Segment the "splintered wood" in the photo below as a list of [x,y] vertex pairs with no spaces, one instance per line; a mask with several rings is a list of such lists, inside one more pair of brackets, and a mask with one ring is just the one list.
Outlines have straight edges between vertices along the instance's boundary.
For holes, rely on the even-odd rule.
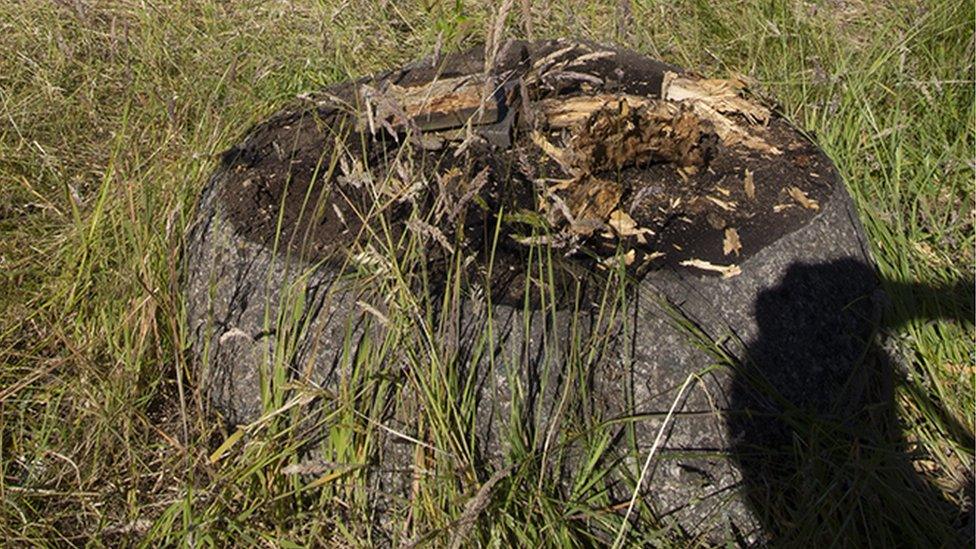
[[[725,146],[741,145],[764,153],[778,155],[782,153],[778,148],[768,143],[755,128],[768,122],[770,113],[766,108],[741,96],[744,85],[740,82],[728,80],[690,78],[666,71],[661,88],[661,97],[668,101],[689,104],[697,115],[711,123]],[[737,123],[730,115],[740,115],[746,120],[746,124]]]
[[680,264],[683,266],[690,267],[705,271],[718,273],[724,278],[731,278],[739,275],[743,271],[736,265],[719,265],[710,263],[710,262],[698,259],[684,260]]
[[661,97],[667,100],[679,102],[686,101],[699,102],[707,105],[716,111],[723,114],[742,114],[751,124],[765,124],[769,119],[770,113],[768,109],[741,96],[745,86],[742,82],[735,80],[709,79],[699,79],[680,76],[673,72],[666,72],[662,84],[662,90]]
[[550,128],[559,129],[572,127],[585,121],[595,112],[604,108],[608,105],[615,102],[626,104],[631,108],[646,107],[654,103],[654,99],[626,94],[615,95],[611,93],[564,98],[553,98],[543,100],[537,103],[537,107],[545,117]]
[[619,203],[624,191],[619,183],[614,182],[588,175],[581,177],[571,189],[566,202],[575,220],[572,230],[579,234],[589,234],[604,223]]
[[570,159],[574,171],[583,172],[617,169],[625,166],[654,160],[675,163],[682,167],[702,164],[704,154],[702,138],[710,129],[688,109],[668,102],[627,95],[598,95],[558,99],[549,99],[539,102],[538,107],[552,129],[573,128],[574,134],[570,142],[571,151],[561,155],[551,155],[552,147],[546,147],[548,153],[563,164]]
[[[630,215],[617,207],[629,189],[594,174],[618,171],[625,167],[652,162],[673,163],[685,179],[705,165],[718,142],[727,147],[742,147],[770,155],[781,155],[782,151],[766,141],[763,136],[771,115],[768,109],[743,97],[743,83],[736,81],[691,78],[668,72],[663,80],[660,98],[605,93],[544,99],[534,104],[535,110],[546,123],[548,134],[534,129],[531,140],[570,178],[550,189],[550,198],[561,203],[548,209],[552,221],[564,220],[571,235],[589,235],[606,223],[618,238],[637,237],[639,243],[645,243],[649,229],[640,228]],[[731,277],[741,272],[736,265],[717,265],[693,258],[682,265]],[[722,244],[723,256],[739,255],[743,246],[736,228],[725,228]],[[736,212],[737,206],[727,189],[721,196],[707,195],[702,197],[724,212]],[[756,187],[752,171],[746,169],[744,179],[744,192],[748,201],[756,200]],[[791,195],[800,203],[800,194],[792,190]],[[811,201],[804,206],[816,205]]]
[[626,166],[654,161],[674,163],[679,166],[695,166],[703,164],[706,153],[707,140],[703,138],[708,132],[699,119],[687,109],[658,101],[632,108],[629,102],[622,100],[608,103],[594,112],[578,127],[570,141],[574,157],[574,164],[583,172],[618,170]]
[[432,131],[462,127],[470,122],[476,126],[498,122],[501,105],[494,93],[494,79],[478,74],[437,80],[424,85],[403,87],[389,82],[381,91],[364,85],[359,92],[365,108],[359,119],[360,130],[367,127],[375,134],[376,120],[383,120],[395,128],[414,123],[420,131]]
[[[621,184],[595,175],[653,161],[673,163],[682,167],[693,167],[703,163],[708,152],[708,130],[689,109],[666,102],[645,98],[605,95],[568,99],[555,102],[544,101],[538,106],[552,129],[573,127],[572,136],[563,147],[555,145],[541,132],[533,130],[532,141],[571,178],[550,191],[561,192],[570,215],[565,217],[572,235],[589,235],[609,221],[611,212],[615,211],[626,190]],[[617,230],[619,237],[636,236],[643,242],[646,230],[637,229],[636,224],[625,234]],[[558,223],[560,216],[550,214],[550,220]],[[548,208],[550,212],[560,212],[561,208]],[[622,218],[618,215],[618,226]]]
[[[742,80],[709,79],[664,71],[659,89],[620,86],[604,63],[613,63],[614,51],[595,51],[585,44],[569,43],[515,69],[438,79],[422,85],[401,86],[389,80],[358,88],[362,109],[357,119],[359,128],[375,133],[382,128],[394,135],[419,130],[418,142],[424,150],[440,150],[453,145],[456,159],[474,142],[516,155],[520,172],[535,187],[535,204],[516,207],[514,214],[537,216],[547,235],[529,237],[516,231],[508,236],[522,244],[544,243],[574,253],[586,239],[629,240],[630,245],[654,246],[648,239],[665,223],[654,213],[634,211],[635,187],[621,174],[630,169],[659,164],[671,165],[682,182],[668,181],[663,192],[675,195],[656,207],[670,219],[692,223],[690,216],[722,233],[720,257],[739,256],[743,248],[737,229],[730,225],[738,218],[750,218],[758,205],[754,163],[735,168],[742,185],[698,187],[712,172],[712,160],[739,148],[744,158],[783,156],[768,128],[772,115],[769,109],[747,98]],[[487,183],[486,170],[474,177],[459,178],[460,173],[437,175],[442,188],[454,179],[472,181],[470,192],[442,192],[436,204],[435,224],[460,218],[461,211]],[[726,276],[738,274],[738,267],[689,258],[681,265]],[[816,209],[820,205],[797,187],[785,191],[801,208]],[[437,241],[445,250],[451,245],[436,228],[414,224],[413,230]],[[657,250],[643,250],[644,260],[661,256]]]

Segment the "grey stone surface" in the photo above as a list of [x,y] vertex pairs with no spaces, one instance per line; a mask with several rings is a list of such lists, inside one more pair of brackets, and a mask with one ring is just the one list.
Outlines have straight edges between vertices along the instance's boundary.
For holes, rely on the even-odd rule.
[[[610,491],[620,502],[628,500],[635,479],[661,429],[665,431],[640,493],[664,522],[688,534],[718,540],[735,534],[743,540],[762,540],[764,461],[753,458],[789,437],[788,430],[777,418],[788,406],[843,417],[846,407],[859,407],[865,384],[856,370],[877,310],[872,296],[876,282],[852,204],[841,182],[813,221],[743,261],[741,275],[727,279],[674,270],[653,271],[627,295],[626,315],[600,324],[595,310],[524,313],[520,310],[470,301],[456,315],[458,348],[473,353],[477,338],[491,323],[493,356],[470,361],[478,382],[478,458],[488,473],[507,464],[507,432],[513,423],[522,426],[539,452],[571,456],[583,449],[555,440],[554,434],[578,426],[604,425],[614,438]],[[200,378],[214,407],[230,425],[254,421],[265,407],[261,395],[274,359],[286,362],[292,377],[335,389],[349,370],[346,350],[371,333],[369,314],[357,304],[365,295],[324,267],[305,264],[236,237],[216,198],[222,175],[218,170],[203,193],[185,254],[187,315]],[[387,440],[378,464],[378,490],[406,498],[411,476],[412,446]],[[729,354],[732,364],[719,365],[714,353],[698,346],[683,323],[695,326]],[[588,359],[567,356],[579,338],[596,340]],[[530,404],[513,417],[510,398],[516,383]],[[692,379],[667,426],[663,420],[688,377]],[[574,459],[566,459],[559,472],[567,486],[573,480]],[[388,425],[395,430],[409,424],[394,412]],[[293,309],[297,299],[299,315],[280,319],[281,312]],[[779,400],[755,387],[772,388]]]

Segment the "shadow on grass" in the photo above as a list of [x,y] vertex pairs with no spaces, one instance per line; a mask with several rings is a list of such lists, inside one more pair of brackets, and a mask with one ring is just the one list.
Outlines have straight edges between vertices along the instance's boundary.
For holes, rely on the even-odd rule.
[[[808,544],[815,540],[833,546],[972,546],[972,510],[956,507],[913,468],[911,442],[905,439],[898,424],[894,400],[895,362],[876,342],[879,329],[892,328],[915,317],[949,317],[971,323],[972,282],[937,288],[891,282],[884,285],[888,294],[912,293],[921,305],[888,314],[885,323],[880,319],[884,294],[879,292],[876,271],[858,260],[841,260],[830,263],[792,266],[780,284],[759,294],[755,306],[760,335],[748,346],[746,363],[737,366],[732,385],[728,424],[733,440],[733,454],[742,472],[747,499],[776,545]],[[954,445],[973,450],[973,434],[943,410],[936,411]],[[972,492],[971,471],[968,490]]]

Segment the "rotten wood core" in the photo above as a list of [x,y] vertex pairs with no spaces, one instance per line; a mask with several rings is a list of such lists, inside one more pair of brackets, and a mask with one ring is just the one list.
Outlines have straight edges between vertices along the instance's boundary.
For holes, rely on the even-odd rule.
[[773,240],[808,221],[828,197],[837,179],[830,162],[817,148],[766,107],[750,98],[742,80],[704,79],[630,52],[577,42],[552,41],[537,43],[512,42],[502,49],[495,67],[485,73],[478,49],[444,58],[440,64],[417,63],[403,70],[336,86],[308,97],[254,129],[243,144],[224,156],[228,174],[221,196],[231,220],[243,236],[266,244],[281,225],[284,241],[306,257],[363,264],[396,250],[405,239],[376,238],[380,233],[409,234],[428,244],[431,265],[450,265],[453,254],[463,252],[466,277],[508,287],[502,293],[517,301],[533,275],[523,267],[533,246],[548,246],[568,284],[622,263],[634,277],[667,264],[699,273],[733,276],[741,272],[737,264]]

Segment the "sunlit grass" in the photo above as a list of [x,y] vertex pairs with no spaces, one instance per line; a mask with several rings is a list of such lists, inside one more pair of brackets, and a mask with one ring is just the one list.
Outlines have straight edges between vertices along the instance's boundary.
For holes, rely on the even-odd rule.
[[[415,2],[223,3],[200,0],[149,6],[136,2],[0,4],[0,330],[0,537],[19,544],[155,542],[214,544],[374,544],[363,463],[378,451],[378,417],[401,393],[379,369],[394,346],[410,358],[406,382],[425,409],[408,436],[422,438],[415,461],[431,466],[404,507],[397,540],[449,544],[460,531],[485,544],[599,544],[614,540],[623,516],[598,488],[608,441],[596,418],[576,431],[540,432],[514,421],[508,439],[508,465],[467,531],[466,503],[491,480],[473,466],[476,412],[467,371],[432,311],[457,306],[457,269],[440,304],[413,292],[423,253],[415,242],[376,285],[389,304],[383,336],[349,342],[343,356],[351,374],[333,393],[285,381],[289,348],[276,346],[266,377],[265,407],[271,415],[214,455],[234,432],[224,432],[206,415],[188,355],[180,288],[181,248],[195,202],[220,153],[293,95],[430,54],[438,43],[453,51],[484,40],[493,2]],[[585,1],[533,3],[531,21],[535,37],[570,36],[612,41],[712,76],[747,75],[796,123],[812,133],[837,165],[855,198],[878,266],[890,286],[893,349],[904,370],[897,380],[901,425],[919,471],[957,501],[972,474],[974,393],[972,302],[974,137],[972,12],[964,2],[692,2],[630,3],[630,16],[609,4]],[[337,465],[313,477],[281,474],[309,445],[300,407],[290,401],[317,398],[316,423],[330,426],[330,435],[315,451]],[[548,481],[570,436],[585,440],[584,472],[567,491]],[[580,331],[571,338],[571,372],[581,377],[607,342],[587,340]],[[617,321],[628,297],[620,285],[602,295],[598,325]],[[268,323],[301,331],[298,286]],[[650,529],[627,532],[630,543],[679,543]],[[914,290],[913,286],[970,289],[951,300]],[[506,33],[525,36],[524,12],[514,9]],[[532,264],[542,281],[552,277],[542,250]],[[518,360],[500,364],[517,378]],[[519,413],[518,387],[512,387],[512,409]],[[585,397],[566,392],[562,403]]]

